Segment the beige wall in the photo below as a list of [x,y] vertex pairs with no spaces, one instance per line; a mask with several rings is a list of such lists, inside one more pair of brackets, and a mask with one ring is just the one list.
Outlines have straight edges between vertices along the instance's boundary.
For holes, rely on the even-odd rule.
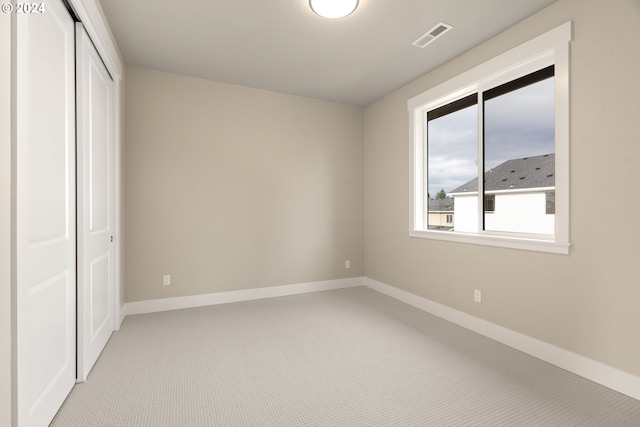
[[[640,56],[637,49],[640,36],[640,2],[633,0],[598,1],[594,0],[560,0],[555,4],[442,67],[420,78],[365,109],[365,274],[370,277],[582,355],[635,375],[640,375],[640,277],[638,273],[640,230],[640,200],[637,196],[640,123]],[[407,234],[409,211],[408,172],[409,156],[407,99],[414,96],[568,20],[575,22],[571,56],[571,254],[566,256],[409,238]],[[602,226],[598,206],[615,201],[623,225],[612,227]],[[473,289],[482,289],[483,304],[473,303]]]
[[[125,167],[126,301],[133,301],[245,289],[333,279],[363,275],[363,109],[137,68],[127,68],[126,96]],[[162,286],[162,274],[171,274],[172,286]],[[351,270],[344,269],[345,259],[351,259]]]
[[11,426],[11,272],[10,239],[11,227],[10,223],[11,201],[11,102],[11,22],[10,15],[2,13],[0,17],[0,426]]

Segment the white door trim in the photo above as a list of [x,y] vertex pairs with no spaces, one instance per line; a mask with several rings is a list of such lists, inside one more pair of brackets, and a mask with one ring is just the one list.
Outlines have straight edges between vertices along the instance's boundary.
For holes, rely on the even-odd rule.
[[101,6],[97,0],[68,0],[68,1],[78,18],[85,28],[88,34],[105,64],[114,81],[120,81],[123,77],[123,62],[118,48],[104,16]]
[[121,143],[122,121],[122,96],[121,98],[122,82],[119,78],[114,80],[115,90],[114,98],[115,107],[114,116],[115,122],[115,179],[114,200],[115,198],[114,250],[115,269],[114,273],[115,277],[114,284],[114,308],[115,330],[119,330],[125,317],[124,304],[121,293],[122,287],[121,264],[121,256],[123,248],[124,234],[124,230],[121,220],[122,205],[121,200],[122,189],[121,168],[122,156]]

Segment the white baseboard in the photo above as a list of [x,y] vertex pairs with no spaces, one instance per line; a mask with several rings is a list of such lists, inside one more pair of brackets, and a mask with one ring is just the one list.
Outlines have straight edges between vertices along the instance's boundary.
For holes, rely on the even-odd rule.
[[481,319],[375,280],[365,277],[364,282],[365,286],[424,311],[444,319],[523,352],[573,373],[636,399],[640,400],[640,377],[626,373],[599,362],[539,340]]
[[140,301],[126,303],[122,312],[126,315],[133,315],[213,305],[254,300],[268,298],[285,296],[331,290],[361,286],[365,283],[363,276],[350,278],[277,286],[207,294],[160,299]]

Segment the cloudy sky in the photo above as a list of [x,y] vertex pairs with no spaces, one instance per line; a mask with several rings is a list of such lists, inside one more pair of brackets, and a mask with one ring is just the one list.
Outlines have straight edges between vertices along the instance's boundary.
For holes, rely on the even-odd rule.
[[[554,101],[553,97],[554,81],[550,78],[492,99],[485,103],[485,171],[511,159],[554,153]],[[447,193],[477,176],[477,123],[478,107],[474,105],[428,122],[428,184],[429,193],[433,198],[440,189],[444,189]]]

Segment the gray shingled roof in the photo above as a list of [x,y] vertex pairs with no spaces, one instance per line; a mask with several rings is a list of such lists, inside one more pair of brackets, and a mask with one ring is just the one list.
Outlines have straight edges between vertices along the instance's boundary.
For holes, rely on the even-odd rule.
[[454,211],[454,198],[446,198],[444,199],[428,199],[428,211],[431,212]]
[[[555,187],[555,153],[538,156],[509,160],[495,167],[485,174],[485,191],[511,190],[532,188],[549,187]],[[453,193],[478,192],[478,181],[475,177],[474,179],[452,190],[449,194]]]

